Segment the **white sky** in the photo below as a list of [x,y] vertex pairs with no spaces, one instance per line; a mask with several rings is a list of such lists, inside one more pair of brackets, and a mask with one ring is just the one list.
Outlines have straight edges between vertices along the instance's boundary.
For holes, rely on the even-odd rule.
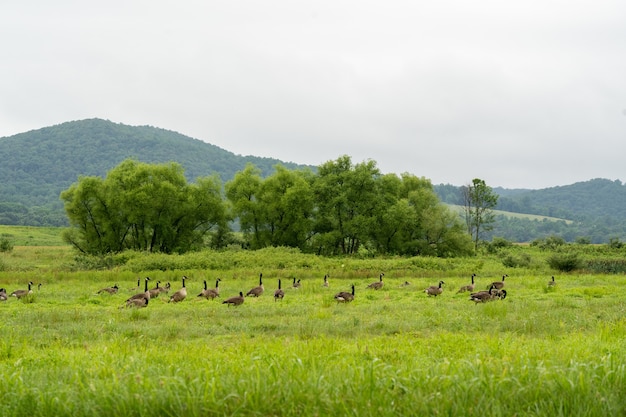
[[96,117],[130,125],[152,125],[200,139],[238,154],[273,157],[286,161],[317,165],[347,153],[355,163],[373,158],[383,173],[406,172],[431,179],[433,183],[467,184],[474,178],[484,179],[491,187],[542,188],[599,178],[626,180],[626,2],[619,0],[542,0],[506,1],[497,0],[385,1],[355,0],[228,0],[166,1],[4,0],[0,6],[0,138],[64,122]]

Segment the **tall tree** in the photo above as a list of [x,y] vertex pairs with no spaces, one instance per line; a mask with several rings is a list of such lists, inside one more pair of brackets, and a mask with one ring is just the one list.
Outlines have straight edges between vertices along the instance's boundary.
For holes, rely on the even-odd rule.
[[61,193],[71,228],[63,235],[67,241],[83,252],[91,254],[103,254],[131,249],[170,253],[187,251],[195,246],[203,245],[206,234],[220,230],[222,235],[227,226],[227,218],[219,179],[215,177],[200,178],[197,184],[188,185],[181,166],[175,163],[153,165],[126,160],[109,172],[104,180],[97,177],[81,177],[77,183]]
[[315,231],[318,235],[316,241],[319,253],[330,254],[355,254],[370,234],[370,229],[375,223],[375,208],[378,203],[377,198],[376,179],[381,175],[375,162],[370,160],[353,166],[350,156],[345,155],[334,161],[326,162],[319,167],[313,186],[317,207]]
[[471,184],[461,187],[464,204],[464,211],[467,230],[471,237],[474,243],[474,250],[477,250],[482,232],[491,230],[495,221],[495,216],[492,209],[497,205],[498,195],[494,193],[491,187],[487,186],[484,180],[474,178]]

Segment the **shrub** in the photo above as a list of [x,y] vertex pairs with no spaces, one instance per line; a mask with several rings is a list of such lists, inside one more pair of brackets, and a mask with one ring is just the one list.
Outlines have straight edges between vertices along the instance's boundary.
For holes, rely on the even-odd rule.
[[502,262],[503,266],[508,267],[514,268],[523,267],[529,267],[531,263],[531,259],[530,255],[526,254],[522,254],[519,256],[514,256],[510,254],[503,257]]
[[578,255],[574,253],[569,253],[567,254],[555,254],[547,259],[548,265],[553,269],[565,272],[569,272],[577,269],[581,269],[582,265],[582,262]]
[[13,250],[13,245],[9,239],[5,237],[1,237],[3,238],[0,238],[0,252],[9,252]]

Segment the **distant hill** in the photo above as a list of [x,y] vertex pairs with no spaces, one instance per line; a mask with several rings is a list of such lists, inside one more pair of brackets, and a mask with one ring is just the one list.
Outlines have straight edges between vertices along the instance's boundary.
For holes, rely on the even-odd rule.
[[[606,243],[610,238],[626,239],[626,186],[618,180],[614,181],[606,179],[593,179],[583,182],[538,190],[526,190],[522,189],[510,190],[499,188],[492,189],[499,197],[497,208],[498,220],[493,231],[487,236],[499,236],[515,241],[522,242],[553,235],[562,237],[568,241],[575,241],[580,238],[587,238],[593,243]],[[463,205],[460,187],[444,184],[434,186],[441,200],[449,204]],[[527,214],[528,218],[503,214],[512,213]],[[547,219],[533,219],[533,216],[543,216]],[[564,219],[561,222],[553,218]]]
[[15,225],[65,225],[66,220],[59,194],[77,181],[79,176],[105,176],[107,172],[129,157],[146,163],[163,163],[173,161],[181,164],[189,181],[194,181],[197,177],[218,174],[224,182],[229,180],[249,162],[259,168],[264,176],[271,174],[276,164],[281,164],[291,169],[301,168],[305,166],[276,159],[237,155],[214,145],[171,131],[149,126],[130,126],[99,119],[90,119],[60,124],[7,137],[0,138],[0,224]]

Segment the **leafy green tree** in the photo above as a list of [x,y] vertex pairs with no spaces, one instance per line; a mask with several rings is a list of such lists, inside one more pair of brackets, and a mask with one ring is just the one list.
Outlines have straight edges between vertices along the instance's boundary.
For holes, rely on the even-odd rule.
[[474,243],[474,249],[477,251],[482,232],[491,230],[495,221],[495,217],[492,209],[497,205],[498,195],[494,193],[491,187],[487,186],[484,180],[478,179],[473,179],[471,184],[461,188],[463,197],[465,218],[467,229]]
[[61,195],[71,227],[64,235],[65,240],[83,252],[90,254],[102,254],[130,249],[169,253],[186,251],[202,245],[206,236],[212,232],[224,235],[228,219],[221,191],[221,184],[217,177],[200,178],[196,184],[187,184],[182,167],[176,163],[153,165],[126,160],[109,172],[105,180],[98,177],[82,177]]
[[263,227],[265,216],[264,207],[260,201],[260,197],[262,182],[260,170],[250,163],[246,165],[243,171],[236,173],[233,179],[225,184],[226,196],[231,204],[234,217],[238,219],[240,228],[253,249],[261,248],[264,244],[262,236]]
[[265,232],[267,244],[273,246],[284,246],[297,247],[304,250],[312,234],[314,202],[311,186],[312,178],[304,171],[294,171],[278,165],[275,173],[264,180],[261,188],[260,201],[264,207],[265,219]]
[[376,180],[380,174],[375,162],[369,161],[353,165],[350,157],[345,155],[334,161],[330,161],[323,164],[318,168],[318,174],[314,182],[313,187],[317,210],[315,223],[316,243],[319,253],[330,254],[352,254],[357,253],[362,244],[367,241],[370,234],[370,229],[376,224],[374,215],[378,199]]

